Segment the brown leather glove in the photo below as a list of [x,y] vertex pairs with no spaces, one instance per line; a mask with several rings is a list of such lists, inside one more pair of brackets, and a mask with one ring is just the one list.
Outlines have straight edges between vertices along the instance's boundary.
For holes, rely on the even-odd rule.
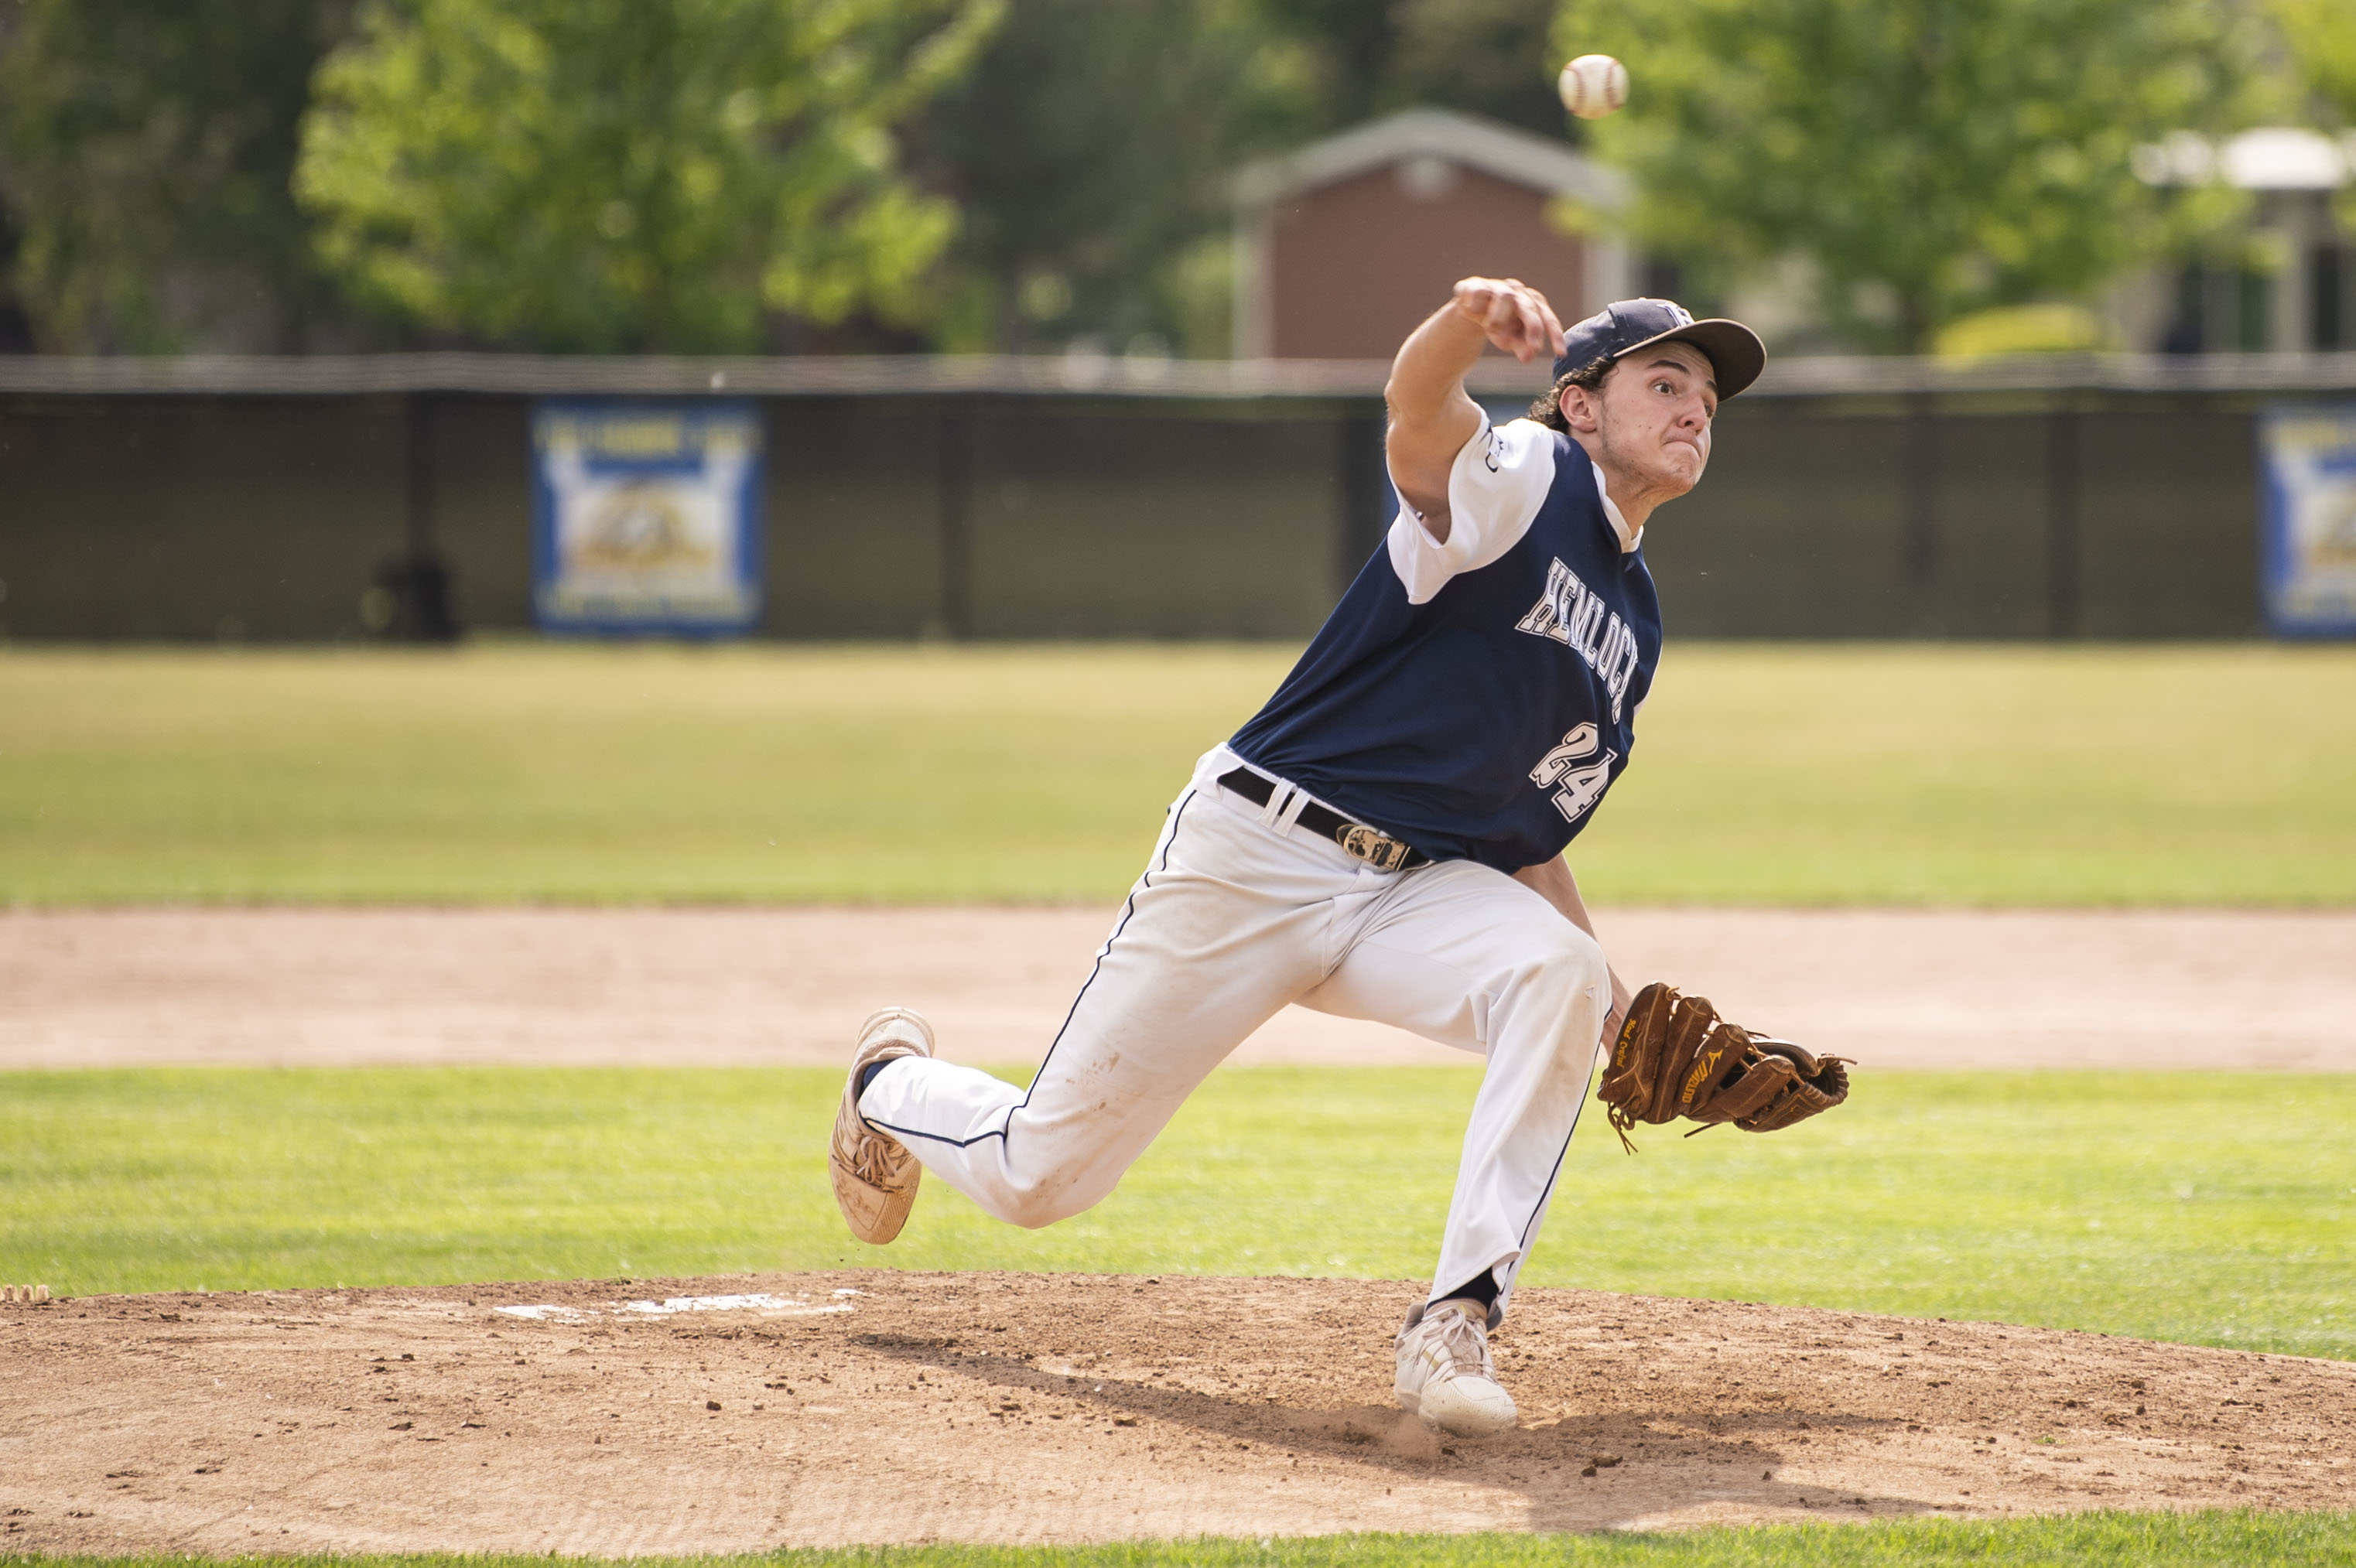
[[1794,1043],[1751,1032],[1720,1018],[1708,1001],[1655,982],[1637,993],[1620,1030],[1597,1095],[1610,1106],[1610,1121],[1628,1152],[1635,1152],[1627,1132],[1636,1123],[1664,1124],[1682,1115],[1708,1125],[1729,1121],[1750,1132],[1775,1131],[1843,1103],[1848,1094],[1847,1059],[1813,1054]]

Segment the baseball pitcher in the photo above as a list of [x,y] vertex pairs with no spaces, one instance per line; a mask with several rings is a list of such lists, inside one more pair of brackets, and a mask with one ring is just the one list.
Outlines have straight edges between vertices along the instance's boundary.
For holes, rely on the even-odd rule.
[[[1625,766],[1661,649],[1661,613],[1640,545],[1654,509],[1690,490],[1705,472],[1717,406],[1754,381],[1766,357],[1751,330],[1651,298],[1620,302],[1565,332],[1542,293],[1515,280],[1469,279],[1404,341],[1387,383],[1387,464],[1403,507],[1295,668],[1253,720],[1200,760],[1029,1090],[936,1058],[932,1029],[906,1008],[880,1011],[862,1029],[830,1148],[834,1189],[853,1232],[878,1244],[898,1234],[927,1168],[1002,1221],[1037,1228],[1099,1202],[1216,1063],[1288,1003],[1392,1024],[1486,1058],[1430,1288],[1397,1338],[1397,1392],[1403,1408],[1451,1435],[1490,1435],[1517,1419],[1487,1350],[1547,1211],[1601,1042],[1613,1040],[1614,1125],[1678,1115],[1778,1126],[1837,1098],[1839,1065],[1719,1023],[1703,1002],[1649,987],[1642,1008],[1605,961],[1564,852]],[[1486,345],[1554,362],[1556,383],[1526,417],[1495,428],[1462,384]],[[1713,1101],[1740,1086],[1740,1115],[1715,1115]]]

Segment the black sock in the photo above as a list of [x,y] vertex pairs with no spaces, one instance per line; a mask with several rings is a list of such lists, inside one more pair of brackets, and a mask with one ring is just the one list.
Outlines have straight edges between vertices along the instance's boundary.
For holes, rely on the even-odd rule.
[[1478,1302],[1485,1308],[1494,1309],[1500,1290],[1493,1271],[1485,1271],[1460,1287],[1444,1293],[1438,1299],[1471,1299]]
[[894,1057],[871,1063],[860,1070],[857,1091],[854,1095],[854,1102],[863,1096],[876,1073],[898,1058]]

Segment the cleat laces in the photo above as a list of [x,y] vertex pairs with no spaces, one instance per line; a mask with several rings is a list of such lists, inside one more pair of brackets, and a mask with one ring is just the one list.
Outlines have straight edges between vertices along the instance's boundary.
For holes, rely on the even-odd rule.
[[1483,1328],[1461,1312],[1451,1311],[1440,1315],[1430,1337],[1430,1357],[1435,1364],[1435,1375],[1448,1378],[1473,1375],[1494,1382],[1495,1375]]
[[858,1179],[878,1189],[890,1189],[903,1176],[909,1157],[895,1141],[870,1131],[863,1130],[854,1136],[845,1162]]

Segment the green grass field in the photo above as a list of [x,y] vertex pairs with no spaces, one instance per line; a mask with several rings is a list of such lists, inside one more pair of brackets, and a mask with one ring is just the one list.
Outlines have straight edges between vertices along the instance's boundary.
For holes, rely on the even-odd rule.
[[[1842,1526],[1810,1525],[1704,1530],[1674,1534],[1406,1536],[1386,1535],[1140,1542],[1075,1548],[948,1546],[783,1552],[761,1556],[631,1559],[640,1568],[2051,1568],[2059,1564],[2098,1563],[2131,1568],[2247,1568],[2259,1563],[2313,1568],[2356,1563],[2356,1513],[2278,1514],[2212,1511],[2179,1514],[2094,1513],[1999,1522],[1928,1519]],[[0,1556],[0,1565],[39,1564],[43,1568],[186,1568],[192,1561],[234,1563],[241,1568],[572,1568],[599,1560],[550,1556],[256,1556],[208,1560],[185,1557]]]
[[[1249,716],[1290,664],[1290,648],[1201,646],[611,648],[511,644],[436,652],[0,651],[0,901],[27,905],[179,901],[1110,901],[1129,884],[1194,756]],[[2356,648],[1687,645],[1671,648],[1630,771],[1576,848],[1582,881],[1599,901],[1795,903],[2351,905],[2356,886]]]
[[[654,1275],[845,1266],[1419,1278],[1435,1253],[1475,1069],[1311,1070],[1256,1068],[1217,1072],[1110,1200],[1087,1215],[1035,1233],[1000,1225],[936,1182],[893,1248],[856,1246],[835,1213],[822,1163],[840,1076],[823,1070],[209,1070],[0,1074],[0,1275],[73,1293]],[[1768,1140],[1725,1130],[1688,1141],[1657,1129],[1625,1157],[1598,1116],[1581,1130],[1527,1283],[2080,1328],[2146,1338],[2355,1360],[2356,1076],[2115,1074],[1880,1074],[1840,1114]],[[1782,1204],[1787,1221],[1753,1238],[1755,1211]]]
[[[1273,647],[611,648],[485,644],[453,652],[0,649],[0,901],[24,906],[172,901],[1109,901],[1129,883],[1193,757],[1254,710],[1292,656]],[[1475,1072],[1471,1069],[1221,1072],[1103,1207],[1037,1234],[995,1225],[937,1182],[890,1252],[855,1248],[834,1213],[820,1167],[839,1078],[831,1072],[444,1070],[0,1072],[0,1276],[72,1292],[655,1275],[857,1265],[1419,1277],[1430,1261]],[[1696,645],[1672,647],[1633,764],[1573,858],[1596,902],[2356,906],[2356,648]],[[2356,1078],[2284,1074],[1882,1074],[1838,1115],[1772,1140],[1655,1131],[1632,1160],[1598,1122],[1583,1129],[1528,1283],[2044,1324],[2204,1344],[2356,1359]],[[1814,1564],[2356,1563],[2356,1515],[2211,1514],[1703,1531],[1672,1536],[1355,1537],[1045,1549],[940,1548],[695,1560],[704,1567],[1032,1568]],[[234,1559],[305,1568],[509,1568],[510,1559]],[[1766,1241],[1740,1239],[1760,1204],[1789,1214]]]

